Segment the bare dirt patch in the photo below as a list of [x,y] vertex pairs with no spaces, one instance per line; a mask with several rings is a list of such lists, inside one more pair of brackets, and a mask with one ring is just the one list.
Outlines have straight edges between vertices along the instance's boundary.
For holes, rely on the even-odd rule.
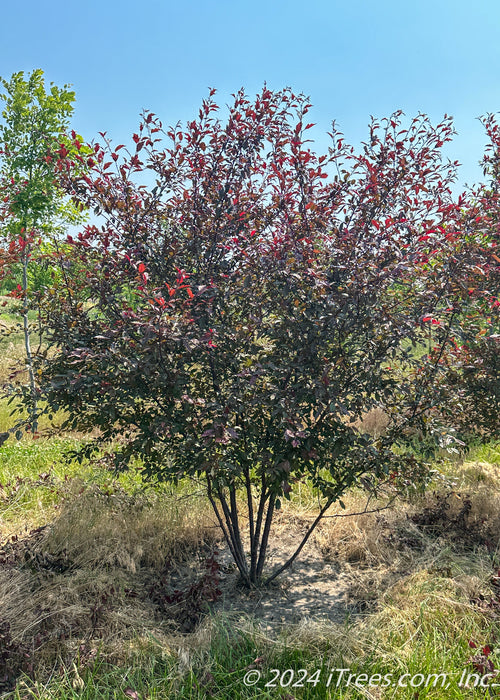
[[[223,548],[219,558],[221,566],[220,583],[221,597],[213,607],[213,611],[229,614],[236,619],[240,617],[251,617],[264,630],[277,630],[282,627],[312,619],[333,621],[337,623],[343,623],[350,612],[347,598],[350,582],[348,576],[342,572],[340,566],[326,561],[315,543],[311,542],[301,557],[295,561],[289,570],[266,588],[251,590],[243,588],[238,582],[238,574],[227,550]],[[280,544],[270,549],[268,559],[269,570],[277,567],[293,554],[297,541],[293,533],[285,538],[281,538]]]
[[[420,571],[447,578],[462,577],[462,565],[469,553],[483,550],[488,559],[500,544],[500,502],[498,494],[487,488],[479,488],[474,493],[452,491],[431,493],[412,505],[405,503],[381,513],[359,515],[349,518],[327,519],[321,524],[291,568],[267,588],[249,591],[238,584],[238,573],[227,550],[223,548],[219,556],[221,597],[213,607],[214,611],[229,614],[235,619],[250,617],[264,630],[271,631],[308,621],[327,622],[341,624],[357,615],[376,612],[383,603],[386,592]],[[292,514],[290,518],[282,517],[274,543],[269,551],[267,569],[269,574],[292,555],[307,528],[308,521]]]

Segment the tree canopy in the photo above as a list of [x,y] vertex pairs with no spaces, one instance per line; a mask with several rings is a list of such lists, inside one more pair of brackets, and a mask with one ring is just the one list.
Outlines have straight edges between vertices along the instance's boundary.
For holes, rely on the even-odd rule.
[[[139,456],[145,474],[176,482],[186,476],[202,480],[243,580],[250,586],[262,580],[274,513],[302,480],[310,480],[323,500],[318,515],[297,548],[297,555],[322,515],[355,484],[375,493],[380,485],[417,483],[424,469],[411,446],[417,435],[431,447],[454,444],[457,426],[446,418],[464,399],[463,371],[458,370],[460,391],[451,390],[450,370],[459,367],[462,347],[485,336],[495,342],[494,324],[498,322],[498,274],[492,270],[496,259],[496,189],[458,200],[451,193],[457,164],[443,161],[441,148],[454,134],[449,118],[435,127],[421,114],[405,126],[401,112],[371,124],[367,141],[357,153],[333,124],[329,153],[316,154],[308,140],[310,104],[305,96],[264,88],[253,100],[239,91],[224,120],[211,92],[193,121],[166,130],[156,116],[146,112],[130,149],[106,139],[94,145],[89,174],[68,174],[65,184],[76,205],[93,209],[105,223],[89,225],[70,242],[73,271],[45,301],[44,314],[51,350],[38,360],[41,391],[49,413],[64,407],[67,428],[99,428],[99,437],[87,446],[87,453],[104,444],[114,445],[116,466],[124,466]],[[388,420],[382,435],[365,429],[363,419],[372,408],[382,408]],[[138,183],[141,173],[149,173],[153,185]]]

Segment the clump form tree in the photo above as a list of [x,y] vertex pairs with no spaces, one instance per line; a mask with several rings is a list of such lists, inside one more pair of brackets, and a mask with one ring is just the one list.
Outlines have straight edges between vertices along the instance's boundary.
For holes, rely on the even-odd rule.
[[79,213],[65,195],[58,178],[64,163],[69,163],[81,149],[84,141],[73,132],[71,137],[66,133],[73,110],[75,95],[66,84],[62,89],[52,84],[46,91],[42,70],[35,70],[25,78],[23,71],[13,74],[10,80],[0,79],[1,86],[5,92],[0,97],[4,104],[0,126],[0,279],[10,278],[13,296],[21,299],[26,362],[29,376],[29,404],[30,422],[33,433],[37,430],[38,395],[33,365],[28,312],[32,307],[30,282],[44,274],[41,260],[57,253],[56,236],[67,224],[81,221]]
[[[271,581],[294,560],[326,511],[353,485],[375,491],[380,483],[417,483],[423,469],[409,445],[418,431],[435,444],[449,440],[435,410],[448,369],[441,361],[474,303],[461,282],[472,270],[471,244],[461,236],[460,217],[465,202],[454,202],[451,191],[457,163],[443,163],[440,149],[454,134],[449,117],[435,128],[420,114],[404,129],[401,112],[371,123],[368,140],[357,154],[333,124],[329,153],[318,156],[309,143],[308,99],[287,89],[276,93],[264,88],[253,101],[239,91],[224,120],[211,92],[195,120],[166,130],[153,114],[145,113],[131,151],[103,136],[88,164],[92,171],[80,178],[68,177],[66,186],[78,205],[93,209],[105,223],[87,226],[71,244],[75,271],[45,303],[44,318],[52,348],[37,366],[48,413],[62,407],[67,413],[66,428],[101,431],[85,452],[113,443],[118,468],[139,457],[145,475],[175,482],[188,476],[202,481],[243,581],[248,585]],[[274,514],[302,480],[314,484],[322,505],[292,557],[274,571],[264,573]],[[374,407],[383,407],[389,423],[382,436],[363,430],[363,417]],[[154,186],[140,183],[142,172],[155,178]]]

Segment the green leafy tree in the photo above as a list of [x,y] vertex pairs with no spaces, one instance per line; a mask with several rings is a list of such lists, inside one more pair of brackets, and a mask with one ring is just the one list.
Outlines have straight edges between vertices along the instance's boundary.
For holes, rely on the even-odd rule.
[[21,275],[15,282],[14,295],[22,300],[22,313],[26,359],[29,376],[31,402],[30,406],[31,426],[34,433],[37,428],[37,391],[33,365],[28,313],[32,305],[30,278],[40,287],[40,277],[47,268],[42,262],[45,252],[57,250],[57,237],[67,224],[81,221],[80,213],[64,195],[60,182],[60,175],[80,152],[82,139],[73,132],[70,137],[67,132],[76,94],[66,85],[62,89],[52,84],[46,89],[42,70],[35,70],[25,78],[23,71],[13,74],[10,80],[0,79],[3,92],[0,97],[4,104],[0,126],[0,233],[3,251],[2,276],[12,277],[17,271]]
[[[95,145],[90,174],[67,182],[76,201],[104,215],[104,226],[87,226],[71,244],[79,266],[55,296],[45,299],[44,318],[52,351],[38,363],[47,412],[65,408],[68,428],[100,430],[89,450],[115,443],[117,467],[140,457],[146,475],[175,482],[188,476],[202,482],[245,584],[272,580],[294,560],[327,510],[355,484],[375,494],[382,484],[416,484],[423,471],[410,445],[419,432],[435,445],[443,440],[443,427],[433,409],[444,399],[440,387],[448,369],[440,361],[475,301],[462,283],[477,259],[458,225],[457,204],[450,193],[456,165],[442,162],[441,147],[454,133],[449,119],[434,127],[421,115],[404,128],[399,114],[371,124],[368,142],[356,153],[333,127],[330,153],[318,156],[309,145],[308,99],[289,90],[275,92],[265,89],[252,101],[240,91],[224,120],[212,97],[204,101],[197,120],[166,130],[152,114],[146,114],[130,150],[107,140]],[[318,514],[297,545],[295,554],[265,578],[266,557],[276,511],[303,480],[313,484],[322,500]],[[373,435],[363,427],[363,417],[376,406],[385,409],[388,425],[383,435]],[[136,182],[144,170],[156,178],[153,188]]]

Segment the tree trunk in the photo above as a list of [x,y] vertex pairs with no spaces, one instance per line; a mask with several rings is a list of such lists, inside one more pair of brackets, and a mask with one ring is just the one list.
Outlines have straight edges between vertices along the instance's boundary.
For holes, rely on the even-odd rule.
[[30,388],[32,401],[30,413],[31,413],[31,429],[34,435],[37,431],[38,426],[37,413],[37,398],[35,378],[33,366],[33,361],[30,342],[30,337],[28,315],[29,308],[28,287],[28,272],[29,250],[29,246],[27,243],[23,251],[22,262],[22,280],[23,302],[22,312],[26,361],[29,377]]

